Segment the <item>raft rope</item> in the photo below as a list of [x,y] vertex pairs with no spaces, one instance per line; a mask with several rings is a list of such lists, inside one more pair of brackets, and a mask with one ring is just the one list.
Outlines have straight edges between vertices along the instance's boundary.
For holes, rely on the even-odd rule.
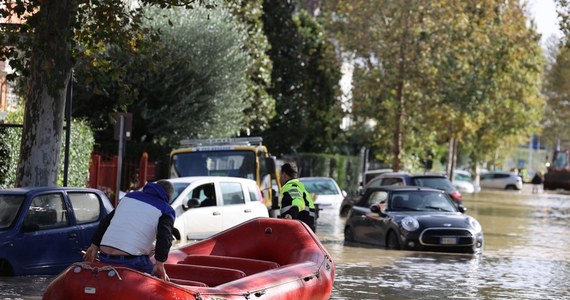
[[[115,274],[120,281],[122,281],[122,279],[119,273],[115,267],[109,265],[100,267],[94,267],[86,263],[82,262],[77,262],[79,263],[75,263],[71,266],[76,266],[81,268],[83,269],[90,270],[93,274],[97,274],[101,271],[112,271],[115,273],[114,274],[107,273],[111,277]],[[78,273],[78,270],[74,272]]]

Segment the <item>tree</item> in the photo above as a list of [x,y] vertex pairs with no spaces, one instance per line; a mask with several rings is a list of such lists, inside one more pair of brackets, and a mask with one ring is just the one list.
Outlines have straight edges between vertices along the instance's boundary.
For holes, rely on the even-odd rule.
[[[63,0],[57,1],[15,0],[0,8],[0,15],[4,18],[19,18],[25,22],[18,24],[3,25],[0,37],[0,60],[10,59],[10,66],[17,71],[10,79],[18,75],[26,77],[24,123],[16,186],[55,186],[57,181],[63,123],[65,96],[75,58],[82,55],[89,56],[91,51],[114,43],[123,47],[134,47],[141,33],[142,8],[129,8],[127,2],[108,0],[94,2]],[[195,4],[210,6],[210,2],[205,0],[141,0],[140,5],[181,6],[190,8]],[[84,48],[75,47],[81,44]]]
[[564,47],[560,47],[556,52],[556,58],[551,68],[547,71],[545,83],[544,92],[547,98],[547,104],[544,119],[544,129],[541,138],[541,143],[547,143],[551,145],[560,145],[565,148],[570,146],[570,123],[568,122],[570,115],[570,48]]
[[333,46],[331,42],[327,40],[322,27],[302,10],[299,14],[295,14],[295,4],[289,1],[264,1],[264,29],[271,46],[269,54],[273,61],[272,84],[270,92],[276,100],[276,110],[277,114],[270,124],[270,128],[264,133],[264,138],[274,153],[321,152],[329,152],[335,149],[336,138],[339,134],[339,129],[342,113],[340,106],[340,65]]
[[[110,57],[111,66],[123,68],[123,74],[119,80],[123,87],[129,87],[136,100],[122,102],[126,110],[133,113],[133,140],[157,141],[161,144],[174,145],[184,138],[229,137],[246,127],[243,111],[252,104],[246,102],[246,78],[250,63],[247,53],[243,51],[247,36],[244,27],[234,19],[226,9],[221,7],[214,9],[153,9],[148,11],[148,15],[157,16],[150,21],[143,23],[156,33],[156,40],[145,41],[147,45],[135,52],[116,48],[107,49],[105,55]],[[103,73],[92,80],[88,80],[89,76],[98,73],[83,61],[77,77],[87,84],[81,85],[75,89],[83,105],[76,107],[76,113],[88,116],[95,121],[100,120],[103,127],[108,126],[109,107],[117,107],[125,90],[114,81],[109,80],[112,74]],[[107,104],[95,110],[93,104],[97,101]]]
[[267,52],[269,49],[269,43],[263,31],[263,27],[262,16],[263,12],[262,5],[263,0],[227,0],[225,3],[232,13],[246,28],[248,35],[243,48],[248,54],[252,62],[247,70],[248,75],[246,101],[249,104],[244,111],[244,117],[248,133],[255,136],[261,135],[268,128],[270,120],[275,116],[275,99],[268,92],[271,82],[272,62]]
[[[448,165],[453,166],[455,148],[462,142],[468,144],[463,148],[471,155],[474,165],[490,156],[505,140],[515,143],[537,128],[542,102],[539,92],[542,57],[537,33],[531,28],[527,28],[520,4],[516,1],[482,1],[476,2],[423,1],[417,2],[403,0],[398,2],[378,1],[336,1],[337,13],[334,24],[344,48],[356,55],[355,81],[353,93],[353,113],[356,124],[381,124],[373,138],[380,149],[393,149],[389,152],[380,153],[385,160],[393,161],[392,167],[397,170],[403,167],[412,169],[431,156],[449,152]],[[449,151],[443,151],[443,144],[449,144]]]

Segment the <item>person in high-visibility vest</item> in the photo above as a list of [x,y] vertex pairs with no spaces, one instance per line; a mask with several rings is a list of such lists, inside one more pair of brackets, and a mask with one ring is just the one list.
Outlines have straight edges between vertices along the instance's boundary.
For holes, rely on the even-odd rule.
[[315,219],[316,217],[316,212],[314,203],[310,194],[305,188],[302,182],[298,181],[298,170],[296,164],[289,162],[282,165],[280,176],[280,182],[283,184],[281,198],[281,210],[280,208],[281,217],[287,219],[297,219],[302,221],[310,227],[315,233],[316,229]]

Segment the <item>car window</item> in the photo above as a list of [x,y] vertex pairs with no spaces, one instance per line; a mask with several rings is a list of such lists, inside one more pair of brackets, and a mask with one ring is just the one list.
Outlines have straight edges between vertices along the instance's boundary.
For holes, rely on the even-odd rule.
[[383,191],[376,191],[371,193],[366,204],[368,207],[373,204],[378,204],[386,200],[388,195],[387,192]]
[[263,202],[263,200],[259,191],[259,187],[255,184],[249,184],[247,188],[248,188],[249,195],[250,197],[250,201],[256,202]]
[[24,226],[33,228],[38,230],[54,228],[67,226],[69,223],[65,203],[62,195],[58,193],[59,194],[49,194],[37,196],[33,199],[24,219]]
[[453,185],[451,183],[447,178],[443,177],[416,177],[418,178],[414,178],[414,185],[428,187],[445,190],[453,189]]
[[94,222],[98,220],[100,216],[100,201],[98,196],[94,193],[88,192],[89,193],[81,192],[68,193],[68,194],[75,216],[76,220],[78,224],[82,224]]
[[321,195],[334,195],[339,194],[339,193],[333,181],[331,180],[301,180],[305,187],[308,192],[312,194]]
[[220,185],[222,192],[223,204],[226,205],[245,204],[245,199],[241,183],[227,182],[221,182]]
[[393,193],[390,202],[390,209],[396,211],[432,211],[455,212],[456,210],[455,206],[446,194],[433,192],[420,191],[418,192],[401,192]]
[[371,180],[366,186],[366,188],[374,187],[378,187],[381,186],[382,179],[380,178],[375,178]]
[[456,173],[454,176],[455,181],[456,180],[460,180],[463,181],[472,182],[472,178],[469,175],[465,174]]
[[25,196],[21,195],[2,195],[0,198],[0,230],[10,227],[18,215],[18,212],[21,206],[25,199]]
[[217,205],[214,183],[207,183],[209,184],[204,184],[197,187],[191,192],[187,195],[186,199],[183,199],[183,203],[191,198],[198,199],[200,203],[200,207],[204,207],[215,206]]
[[384,178],[381,183],[382,186],[404,186],[402,178],[396,177],[394,178]]
[[493,175],[491,174],[481,174],[480,176],[480,180],[484,180],[491,179]]
[[[173,186],[173,192],[172,196],[170,200],[170,204],[172,204],[173,201],[178,198],[181,193],[187,188],[189,184],[188,183],[178,182],[172,182]],[[189,196],[191,196],[191,192],[190,194],[184,200],[189,200],[188,197]]]

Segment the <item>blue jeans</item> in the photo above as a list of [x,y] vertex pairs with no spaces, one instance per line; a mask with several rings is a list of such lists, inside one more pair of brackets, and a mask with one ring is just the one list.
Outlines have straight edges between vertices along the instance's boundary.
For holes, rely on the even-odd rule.
[[110,256],[104,253],[100,253],[99,258],[100,262],[105,263],[122,265],[145,273],[152,274],[152,272],[154,265],[150,260],[149,256],[118,256],[112,255]]

